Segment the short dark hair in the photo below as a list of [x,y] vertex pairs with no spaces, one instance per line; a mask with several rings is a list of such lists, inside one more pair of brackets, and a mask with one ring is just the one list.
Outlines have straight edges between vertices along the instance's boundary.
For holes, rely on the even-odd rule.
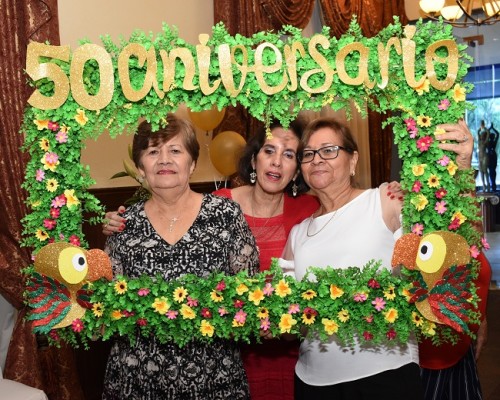
[[327,117],[318,118],[310,122],[305,129],[304,134],[302,138],[302,148],[306,146],[308,141],[312,135],[314,133],[320,129],[325,128],[329,128],[340,135],[342,141],[341,146],[342,146],[357,152],[358,150],[358,146],[349,128],[337,120],[333,118]]
[[198,159],[200,147],[196,137],[194,128],[190,121],[177,117],[173,114],[169,113],[166,118],[167,122],[165,126],[153,131],[151,124],[146,121],[141,122],[138,127],[136,134],[134,135],[132,151],[132,157],[136,167],[141,167],[140,160],[142,154],[150,145],[154,146],[167,142],[178,135],[181,135],[185,146],[193,161],[196,163]]
[[[238,164],[238,176],[243,183],[253,185],[250,181],[250,175],[253,171],[252,164],[251,165],[252,158],[256,157],[266,140],[266,128],[264,127],[249,139],[243,151]],[[303,118],[298,118],[290,122],[288,129],[299,139],[299,147],[297,151],[297,156],[301,151],[301,139],[307,123]],[[306,193],[309,189],[301,175],[299,165],[297,159],[297,170],[299,173],[295,181],[297,188],[297,194]],[[270,131],[276,128],[284,128],[282,124],[277,120],[272,120],[269,126]],[[285,188],[285,193],[292,196],[292,189],[293,183],[291,180]]]

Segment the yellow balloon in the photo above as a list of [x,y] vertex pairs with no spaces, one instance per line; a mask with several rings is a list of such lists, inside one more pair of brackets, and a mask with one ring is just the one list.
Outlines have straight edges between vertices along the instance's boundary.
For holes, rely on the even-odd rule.
[[225,115],[225,108],[219,111],[217,106],[213,105],[211,109],[198,112],[191,111],[188,107],[188,114],[195,126],[205,131],[211,131],[217,127],[222,121]]
[[242,151],[246,143],[245,139],[239,134],[233,131],[223,131],[216,136],[209,145],[209,151],[211,162],[218,172],[224,176],[229,176],[233,174],[237,171],[237,165]]

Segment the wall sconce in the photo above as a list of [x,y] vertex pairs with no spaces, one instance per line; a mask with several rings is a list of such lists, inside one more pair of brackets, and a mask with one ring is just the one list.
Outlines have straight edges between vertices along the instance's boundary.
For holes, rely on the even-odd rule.
[[427,18],[437,20],[442,17],[443,21],[457,27],[461,27],[485,25],[489,25],[494,24],[500,20],[500,0],[420,0],[419,3],[420,8],[425,14]]

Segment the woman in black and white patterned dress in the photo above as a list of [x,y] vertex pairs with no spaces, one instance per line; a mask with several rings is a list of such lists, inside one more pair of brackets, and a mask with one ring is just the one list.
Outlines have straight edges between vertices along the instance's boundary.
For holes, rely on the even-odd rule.
[[[137,203],[128,209],[124,215],[127,220],[126,229],[110,237],[106,246],[114,267],[114,273],[136,278],[143,274],[154,276],[158,274],[169,280],[190,273],[205,277],[213,271],[221,271],[231,275],[247,268],[251,274],[258,270],[258,254],[253,237],[238,205],[230,200],[208,194],[204,195],[192,191],[189,186],[189,178],[194,169],[200,151],[193,128],[189,122],[169,114],[167,127],[152,132],[150,123],[141,122],[133,144],[133,160],[153,192],[151,199]],[[181,348],[173,343],[161,344],[153,338],[140,338],[132,347],[126,339],[118,339],[112,349],[108,361],[103,399],[249,399],[248,386],[237,346],[231,341],[217,339],[209,344],[194,341]]]

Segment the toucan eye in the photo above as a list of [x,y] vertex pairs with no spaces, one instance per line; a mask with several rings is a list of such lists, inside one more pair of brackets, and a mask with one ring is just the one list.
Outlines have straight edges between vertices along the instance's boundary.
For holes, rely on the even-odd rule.
[[59,255],[59,271],[62,277],[67,283],[74,284],[81,282],[87,274],[88,270],[88,265],[86,257],[84,253],[80,248],[73,246],[69,246],[61,251]]
[[73,257],[72,262],[73,266],[75,269],[75,270],[80,272],[84,270],[87,265],[87,262],[85,257],[81,254],[75,254]]
[[429,234],[420,243],[416,260],[417,266],[422,272],[431,273],[438,271],[443,265],[446,255],[447,248],[443,238],[439,235],[435,234]]
[[428,260],[432,257],[433,251],[433,247],[432,243],[426,241],[422,243],[421,244],[419,250],[419,258],[425,261]]

